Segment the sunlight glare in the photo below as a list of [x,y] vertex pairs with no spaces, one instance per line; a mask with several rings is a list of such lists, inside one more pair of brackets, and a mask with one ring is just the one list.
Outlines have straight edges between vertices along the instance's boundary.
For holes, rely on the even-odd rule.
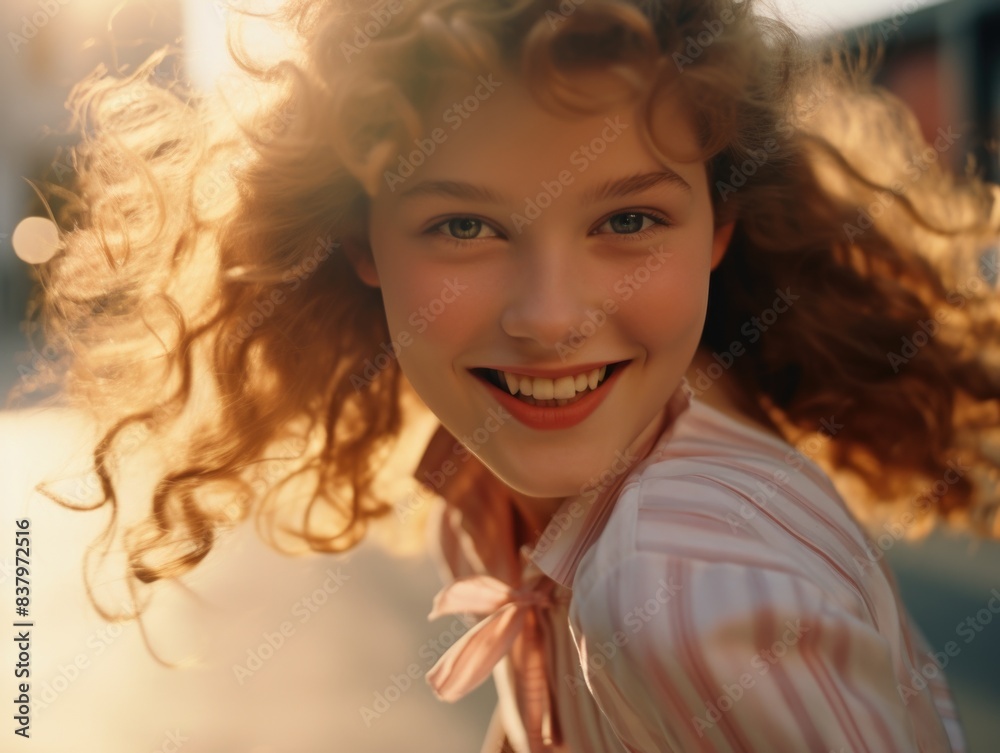
[[245,78],[232,59],[226,45],[227,24],[235,23],[239,35],[256,58],[264,57],[268,62],[291,57],[293,52],[290,38],[272,25],[261,19],[247,17],[241,14],[241,10],[257,13],[273,12],[283,4],[283,0],[184,0],[184,27],[185,55],[192,83],[204,91],[210,91],[221,85],[226,87],[233,77]]

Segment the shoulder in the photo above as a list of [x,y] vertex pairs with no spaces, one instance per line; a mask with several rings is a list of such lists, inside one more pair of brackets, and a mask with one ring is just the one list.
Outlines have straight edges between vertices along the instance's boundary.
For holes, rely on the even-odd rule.
[[797,534],[787,523],[792,516],[788,491],[778,485],[765,504],[752,501],[754,480],[719,465],[708,473],[666,472],[671,463],[649,469],[624,488],[605,529],[581,561],[574,578],[571,613],[583,633],[609,634],[617,630],[637,631],[670,603],[669,612],[703,631],[713,625],[730,624],[764,612],[798,614],[820,610],[824,602],[839,595],[860,616],[865,612],[861,585],[840,567],[831,568],[831,555],[821,549],[823,535],[815,530],[809,540]]
[[778,488],[759,515],[732,527],[727,519],[745,499],[744,478],[727,478],[725,483],[682,472],[674,477],[645,477],[625,490],[603,534],[579,564],[568,615],[589,690],[630,750],[771,750],[836,750],[852,740],[849,731],[877,719],[886,721],[886,750],[913,750],[910,728],[893,680],[901,649],[893,596],[879,576],[854,574],[834,546],[832,554],[816,545],[822,534],[807,538],[789,524],[788,489]]
[[913,710],[922,735],[941,737],[927,696],[906,707],[895,684],[906,680],[906,624],[889,575],[871,557],[864,534],[823,472],[779,440],[754,437],[754,431],[685,425],[679,430],[660,454],[627,478],[603,531],[581,560],[575,574],[568,617],[590,692],[630,750],[755,750],[786,751],[863,749],[867,744],[859,731],[875,725],[880,750],[915,750]]
[[581,561],[574,578],[574,599],[585,599],[598,586],[606,591],[629,592],[628,581],[643,580],[642,569],[661,575],[668,569],[684,571],[689,579],[701,574],[724,573],[727,584],[748,578],[775,583],[788,577],[804,588],[817,588],[860,615],[872,611],[868,592],[881,577],[862,530],[822,470],[777,440],[755,444],[752,432],[746,437],[736,432],[707,449],[682,432],[663,454],[626,481],[603,531]]
[[[670,750],[768,751],[821,750],[865,749],[858,731],[877,723],[882,751],[915,750],[911,721],[897,687],[902,648],[891,624],[876,625],[861,602],[841,598],[807,573],[767,562],[747,563],[723,551],[711,560],[682,556],[672,552],[639,550],[621,559],[615,567],[599,574],[587,592],[574,591],[568,614],[587,687],[629,750],[648,752]],[[930,704],[921,696],[920,710],[930,712]]]

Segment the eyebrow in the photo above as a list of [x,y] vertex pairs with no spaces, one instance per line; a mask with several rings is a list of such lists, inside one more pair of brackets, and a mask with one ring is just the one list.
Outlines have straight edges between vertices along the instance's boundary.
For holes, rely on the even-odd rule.
[[509,203],[507,199],[491,189],[464,182],[448,180],[431,180],[422,182],[402,192],[401,198],[406,199],[429,195],[496,203]]
[[[689,192],[692,190],[690,184],[672,169],[665,167],[659,171],[633,175],[620,179],[608,181],[592,189],[581,197],[581,202],[590,203],[613,198],[621,198],[644,191],[661,184],[675,185]],[[494,203],[518,203],[488,188],[465,182],[449,180],[430,180],[421,182],[402,192],[401,199],[407,199],[423,196],[441,196]]]
[[677,186],[689,192],[692,190],[690,184],[675,171],[667,167],[663,167],[661,171],[634,175],[618,180],[608,181],[585,193],[580,199],[584,202],[594,202],[614,198],[621,198],[647,190],[661,184],[669,184]]

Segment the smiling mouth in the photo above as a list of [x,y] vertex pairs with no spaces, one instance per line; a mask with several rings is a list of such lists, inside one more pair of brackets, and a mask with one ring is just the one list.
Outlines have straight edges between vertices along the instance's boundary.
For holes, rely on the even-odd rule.
[[541,407],[560,407],[573,404],[600,388],[615,371],[628,364],[629,360],[609,364],[597,369],[570,377],[563,377],[555,380],[514,374],[513,372],[503,372],[490,368],[475,368],[470,370],[474,375],[525,404]]

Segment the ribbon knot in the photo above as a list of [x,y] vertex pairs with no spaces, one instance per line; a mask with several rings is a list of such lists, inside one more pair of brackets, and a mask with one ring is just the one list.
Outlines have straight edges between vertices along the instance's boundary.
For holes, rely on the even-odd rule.
[[545,650],[535,610],[553,606],[551,591],[544,575],[532,578],[516,589],[490,575],[476,575],[457,579],[435,595],[429,621],[448,614],[466,613],[486,615],[447,650],[426,674],[426,680],[438,698],[450,702],[458,700],[477,687],[491,674],[493,668],[512,648],[520,636],[522,644],[517,652],[518,666],[515,674],[518,692],[525,711],[525,725],[531,750],[543,750],[561,737],[551,713],[552,703],[545,661]]

